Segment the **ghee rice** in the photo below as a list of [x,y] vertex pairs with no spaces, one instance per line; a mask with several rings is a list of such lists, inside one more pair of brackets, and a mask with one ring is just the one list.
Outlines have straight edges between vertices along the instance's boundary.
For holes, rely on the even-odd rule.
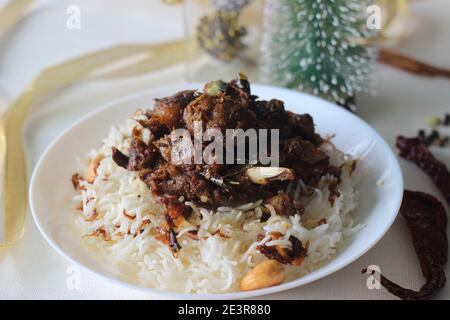
[[[127,155],[133,128],[140,125],[133,119],[129,119],[119,128],[113,127],[99,149],[91,151],[85,159],[80,159],[78,171],[82,176],[87,173],[89,160],[100,155],[103,159],[98,166],[97,175],[91,184],[81,179],[80,188],[71,202],[78,232],[88,246],[94,249],[120,276],[149,287],[182,293],[222,293],[239,291],[239,280],[257,264],[267,258],[257,250],[257,246],[264,243],[268,246],[278,245],[289,250],[292,243],[288,240],[291,234],[307,245],[308,255],[301,266],[286,265],[286,281],[293,280],[310,272],[333,258],[348,238],[362,227],[352,215],[358,205],[358,196],[355,187],[357,176],[353,171],[354,160],[340,152],[329,141],[321,147],[330,157],[331,164],[342,167],[341,182],[338,187],[339,195],[332,206],[328,200],[328,177],[324,176],[316,189],[305,186],[301,181],[291,184],[289,192],[307,194],[299,198],[305,208],[305,214],[288,217],[277,215],[273,207],[264,204],[262,200],[236,207],[221,207],[213,212],[193,203],[185,202],[194,209],[189,221],[178,232],[177,238],[182,247],[178,259],[173,256],[167,245],[155,238],[155,229],[165,223],[164,209],[151,194],[145,183],[140,180],[136,173],[121,168],[111,159],[111,147],[116,147]],[[270,240],[270,232],[279,232],[284,236],[275,240]],[[259,221],[264,211],[270,211],[270,218],[264,222]],[[150,139],[150,130],[140,127],[145,139]],[[198,230],[198,240],[188,236],[189,231]]]

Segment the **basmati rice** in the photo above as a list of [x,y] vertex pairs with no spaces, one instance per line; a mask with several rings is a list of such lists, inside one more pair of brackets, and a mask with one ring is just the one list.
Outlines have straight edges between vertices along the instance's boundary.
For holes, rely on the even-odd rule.
[[[83,203],[81,211],[73,210],[77,227],[87,246],[95,249],[118,274],[142,285],[170,291],[189,293],[219,293],[239,291],[239,280],[257,264],[266,259],[257,249],[259,244],[277,245],[290,250],[291,243],[288,239],[292,235],[298,238],[303,244],[308,243],[308,255],[301,266],[286,265],[286,282],[298,278],[316,269],[334,257],[346,238],[350,237],[362,227],[352,216],[359,203],[355,188],[357,174],[352,173],[352,159],[339,151],[330,143],[325,143],[322,148],[330,157],[332,164],[343,167],[342,181],[338,187],[339,195],[332,206],[328,200],[329,193],[328,186],[330,177],[324,176],[316,189],[307,186],[301,181],[291,184],[287,191],[304,195],[298,198],[305,207],[305,214],[288,217],[277,215],[274,208],[261,200],[236,207],[220,207],[214,212],[191,202],[186,202],[193,210],[193,214],[178,233],[177,238],[182,247],[178,259],[173,256],[167,245],[156,239],[154,235],[157,227],[165,224],[164,209],[151,194],[145,183],[140,180],[137,174],[117,166],[111,157],[111,147],[115,147],[126,154],[130,145],[132,129],[140,124],[129,118],[124,126],[112,129],[99,149],[91,151],[79,164],[79,174],[86,174],[89,160],[101,154],[104,158],[97,169],[97,175],[93,183],[80,181],[81,190],[73,197],[73,209]],[[270,212],[270,218],[263,223],[260,219],[264,210]],[[198,241],[189,237],[189,231],[197,230]],[[274,241],[270,236],[275,231],[283,235]],[[141,127],[144,137],[150,138],[150,131]],[[257,240],[261,234],[263,239]]]

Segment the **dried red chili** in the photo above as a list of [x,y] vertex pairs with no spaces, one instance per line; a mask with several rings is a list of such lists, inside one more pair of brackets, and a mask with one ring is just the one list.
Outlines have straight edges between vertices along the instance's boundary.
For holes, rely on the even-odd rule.
[[418,138],[407,138],[399,136],[396,144],[399,149],[401,157],[411,161],[421,168],[432,180],[439,189],[446,200],[450,205],[450,173],[447,168],[446,165],[435,158],[424,143]]
[[[445,273],[443,267],[447,263],[448,253],[448,246],[446,229],[447,227],[447,217],[445,209],[439,200],[432,196],[421,192],[416,192],[405,190],[404,196],[400,211],[405,220],[412,235],[413,244],[420,263],[421,269],[423,274],[426,279],[426,283],[417,291],[406,289],[394,283],[382,275],[380,275],[380,282],[388,291],[402,299],[409,300],[429,299],[436,295],[444,286],[446,282]],[[366,273],[368,269],[363,269],[362,272]]]
[[[447,218],[445,209],[439,200],[430,195],[420,192],[405,191],[400,212],[405,219],[413,239],[413,244],[426,282],[419,291],[406,289],[394,283],[380,274],[381,284],[391,293],[403,299],[429,299],[438,293],[444,286],[446,282],[445,272],[443,268],[448,259]],[[425,144],[420,138],[407,138],[399,136],[396,143],[402,157],[418,165],[432,180],[442,193],[450,205],[450,173],[445,165],[434,157]],[[368,270],[364,269],[364,273]]]

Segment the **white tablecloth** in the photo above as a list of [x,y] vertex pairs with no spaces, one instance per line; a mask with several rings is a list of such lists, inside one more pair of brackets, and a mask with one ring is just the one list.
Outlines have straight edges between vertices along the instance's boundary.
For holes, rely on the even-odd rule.
[[[159,0],[100,1],[84,0],[58,0],[38,8],[0,41],[0,86],[11,99],[21,92],[25,85],[44,67],[92,50],[123,42],[162,41],[182,37],[182,20],[181,9],[161,5]],[[75,288],[69,284],[73,270],[71,265],[54,251],[41,236],[30,217],[25,238],[18,246],[10,250],[0,263],[0,299],[22,298],[67,299],[104,299],[108,298],[127,299],[144,299],[161,298],[116,285],[86,271],[80,271],[80,286]],[[377,96],[362,96],[358,102],[360,116],[373,125],[393,147],[397,134],[413,135],[419,127],[424,127],[424,117],[433,114],[440,115],[450,111],[450,81],[443,79],[428,79],[414,76],[381,66],[377,72],[379,87]],[[366,277],[360,274],[361,268],[370,265],[378,265],[384,273],[392,279],[409,288],[419,288],[423,281],[416,257],[404,222],[400,216],[389,232],[372,250],[344,269],[322,280],[288,291],[265,297],[272,299],[382,299],[393,298],[384,290],[369,290],[366,285]],[[134,80],[81,84],[62,94],[57,94],[42,101],[28,122],[25,132],[26,146],[32,168],[45,148],[58,133],[81,116],[96,107],[115,98],[152,87],[180,81],[181,67],[176,67],[157,74],[144,76]],[[426,1],[413,1],[412,10],[414,31],[413,36],[402,43],[399,49],[416,57],[450,68],[450,2],[446,0],[430,0]],[[411,164],[401,160],[407,188],[425,191],[440,196],[427,177]],[[69,31],[66,27],[66,7],[73,4],[80,6],[82,15],[82,29],[77,31]],[[435,151],[438,157],[450,166],[450,153],[449,148]],[[450,299],[450,284],[440,294],[437,298]]]

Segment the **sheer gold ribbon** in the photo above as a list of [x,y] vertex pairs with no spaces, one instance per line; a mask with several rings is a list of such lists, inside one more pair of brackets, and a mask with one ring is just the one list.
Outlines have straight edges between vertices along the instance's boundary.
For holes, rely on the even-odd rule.
[[23,17],[30,6],[35,0],[14,0],[9,2],[4,6],[0,12],[0,36],[13,26]]
[[[5,241],[1,246],[12,246],[23,237],[28,206],[26,161],[22,141],[22,127],[27,114],[33,104],[48,93],[68,86],[108,67],[112,68],[103,72],[102,77],[112,77],[129,76],[161,69],[183,61],[185,50],[186,41],[178,41],[169,43],[154,45],[135,45],[114,47],[80,57],[50,68],[41,72],[15,101],[0,119],[0,176],[4,182],[5,233]],[[124,60],[133,60],[133,62],[123,64]],[[113,68],[119,62],[123,62],[121,66]]]
[[383,15],[382,27],[375,41],[378,44],[384,46],[390,45],[394,45],[400,42],[407,34],[406,29],[407,25],[407,21],[409,18],[409,13],[408,0],[376,0],[376,2],[382,9],[384,14]]

